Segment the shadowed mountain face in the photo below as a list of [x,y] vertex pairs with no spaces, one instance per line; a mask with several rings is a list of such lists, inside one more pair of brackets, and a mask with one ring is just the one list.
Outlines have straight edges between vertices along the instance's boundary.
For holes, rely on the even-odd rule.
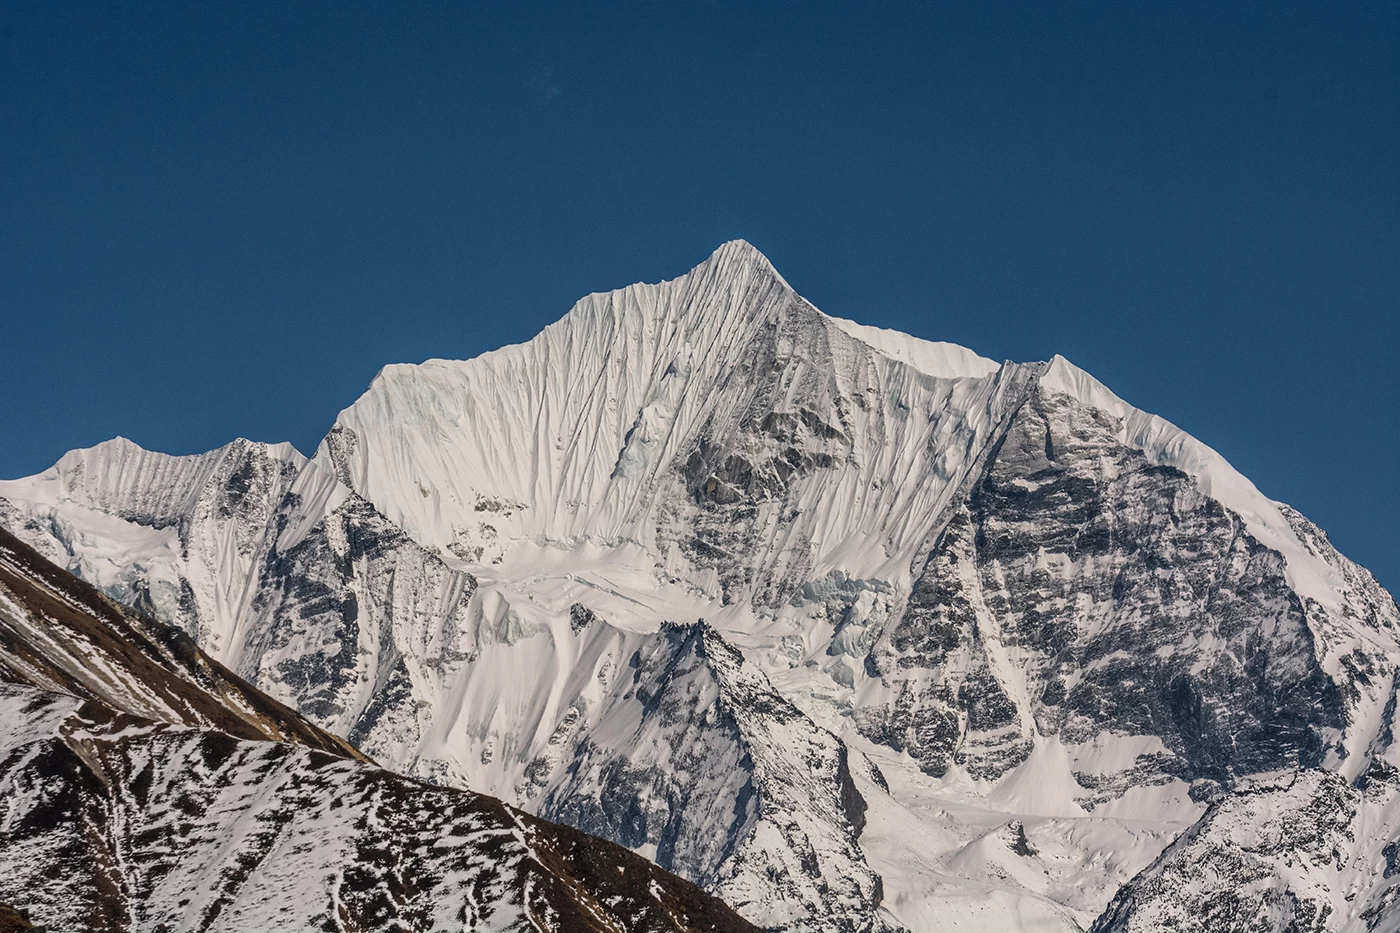
[[[608,837],[717,894],[755,924],[796,933],[973,928],[1076,930],[1091,926],[1112,900],[1117,919],[1148,908],[1150,885],[1114,902],[1115,892],[1141,871],[1165,872],[1164,847],[1246,784],[1278,772],[1331,776],[1357,791],[1393,757],[1392,713],[1400,654],[1400,613],[1392,597],[1290,507],[1271,501],[1212,450],[1171,424],[1132,407],[1068,361],[999,364],[966,350],[829,317],[798,296],[754,248],[736,241],[680,279],[589,296],[531,341],[470,360],[388,366],[337,422],[310,461],[285,446],[238,441],[202,456],[168,457],[119,440],[69,454],[43,475],[0,483],[0,523],[107,594],[179,627],[237,675],[383,764],[437,783],[489,792],[531,812]],[[1385,807],[1346,809],[1345,831],[1377,840],[1395,824]],[[1321,928],[1350,930],[1370,907],[1342,893]],[[1266,864],[1268,897],[1309,898],[1281,868],[1287,857]],[[1359,892],[1379,856],[1363,846],[1342,875]],[[1212,839],[1229,848],[1235,824],[1215,819]]]
[[[0,533],[0,789],[0,898],[45,928],[99,930],[383,929],[741,931],[754,929],[718,901],[617,845],[523,814],[490,797],[430,785],[382,770],[339,740],[266,697],[208,658],[180,631],[124,612],[5,532]],[[26,928],[17,913],[10,928]]]

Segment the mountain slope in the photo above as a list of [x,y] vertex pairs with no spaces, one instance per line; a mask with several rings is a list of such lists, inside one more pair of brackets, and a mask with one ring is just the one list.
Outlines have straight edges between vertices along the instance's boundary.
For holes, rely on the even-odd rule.
[[99,444],[30,479],[0,483],[0,521],[120,599],[135,599],[183,626],[241,674],[388,764],[440,781],[479,789],[610,837],[731,898],[754,921],[814,932],[901,923],[920,931],[967,925],[1069,930],[1091,924],[1119,888],[1242,780],[1279,769],[1321,769],[1358,782],[1376,758],[1400,653],[1400,614],[1392,597],[1294,510],[1269,500],[1215,452],[1167,422],[1131,407],[1068,361],[999,365],[965,350],[831,318],[801,299],[751,245],[735,241],[679,279],[590,296],[533,340],[467,361],[388,366],[337,422],[308,464],[286,450],[239,443],[201,458],[171,458]]
[[1205,933],[1216,930],[1287,931],[1341,930],[1350,933],[1393,933],[1400,928],[1400,782],[1392,768],[1354,786],[1335,772],[1311,769],[1252,780],[1223,799],[1118,894],[1093,928],[1093,933],[1144,933],[1166,929]]
[[91,701],[130,716],[217,731],[240,739],[282,741],[362,761],[366,758],[346,741],[311,725],[298,714],[278,704],[206,656],[185,633],[158,623],[140,622],[110,602],[88,584],[54,566],[4,529],[0,529],[0,676],[5,682]]
[[704,621],[688,626],[667,624],[632,656],[624,697],[609,704],[550,787],[539,813],[653,854],[658,863],[711,889],[751,920],[769,929],[801,928],[816,921],[834,930],[883,929],[882,922],[873,922],[882,898],[881,880],[866,863],[857,843],[867,804],[851,778],[848,749],[775,692],[769,681]]
[[400,767],[413,764],[424,723],[411,695],[411,682],[429,680],[462,664],[466,605],[476,582],[415,544],[362,500],[285,445],[262,445],[240,440],[208,454],[181,458],[145,451],[122,438],[70,454],[9,501],[0,498],[0,519],[48,558],[102,589],[106,594],[188,632],[215,659],[375,757]]
[[754,930],[716,900],[615,845],[522,814],[489,797],[438,788],[385,771],[228,673],[177,632],[128,616],[0,530],[0,884],[0,896],[46,928],[100,930],[385,929],[403,926],[484,930]]

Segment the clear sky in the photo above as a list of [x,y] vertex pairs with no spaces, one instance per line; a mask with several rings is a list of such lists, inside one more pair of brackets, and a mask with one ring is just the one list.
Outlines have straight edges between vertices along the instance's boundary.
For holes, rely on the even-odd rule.
[[68,449],[122,434],[149,448],[190,454],[242,436],[311,448],[384,363],[466,357],[531,336],[586,292],[680,275],[729,238],[752,240],[800,292],[828,312],[1022,361],[1063,353],[1133,403],[1174,421],[1222,452],[1267,494],[1298,506],[1392,588],[1400,587],[1400,362],[1400,4],[1210,3],[892,4],[730,3],[563,4],[519,10],[516,4],[0,3],[0,477],[39,472]]

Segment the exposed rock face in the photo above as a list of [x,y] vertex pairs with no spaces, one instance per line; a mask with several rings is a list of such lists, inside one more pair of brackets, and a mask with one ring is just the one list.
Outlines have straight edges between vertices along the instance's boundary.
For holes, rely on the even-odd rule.
[[511,931],[755,931],[712,897],[615,845],[523,814],[489,797],[429,785],[379,769],[338,740],[243,683],[193,646],[183,634],[118,611],[90,589],[0,530],[0,883],[0,898],[8,905],[0,919],[12,928],[78,929],[100,931],[444,928]]
[[703,622],[688,626],[667,625],[632,656],[622,682],[628,688],[586,739],[579,743],[561,781],[553,786],[540,813],[654,855],[659,865],[703,884],[763,927],[778,930],[803,928],[818,920],[835,930],[884,929],[874,918],[881,899],[881,879],[868,867],[856,843],[867,805],[851,780],[846,746],[777,694],[768,681],[713,629]]
[[754,922],[806,933],[892,926],[1084,927],[1172,838],[1254,774],[1320,768],[1354,784],[1384,759],[1392,672],[1400,663],[1400,613],[1390,595],[1294,510],[1266,498],[1216,453],[1168,423],[1131,407],[1067,361],[1000,365],[963,349],[830,318],[796,295],[752,246],[732,242],[680,279],[590,296],[533,340],[470,360],[389,366],[338,420],[309,465],[291,450],[239,443],[199,458],[166,458],[118,442],[71,454],[45,475],[0,484],[0,521],[108,592],[182,626],[239,673],[388,764],[441,783],[480,789],[618,841],[729,898]]
[[1328,930],[1389,931],[1400,929],[1400,785],[1393,774],[1352,785],[1335,772],[1311,769],[1248,782],[1213,806],[1201,820],[1165,850],[1156,862],[1121,890],[1093,928],[1094,933],[1147,933],[1167,929],[1192,933],[1224,930],[1257,933],[1321,933]]
[[284,744],[240,740],[215,732],[164,727],[54,695],[0,684],[4,715],[54,723],[53,733],[12,738],[0,763],[0,808],[7,829],[0,841],[0,895],[23,907],[46,928],[124,931],[152,929],[208,930],[414,927],[528,931],[543,928],[588,931],[754,930],[715,900],[621,848],[513,810],[492,798],[427,785],[354,761]]
[[[449,677],[467,661],[472,649],[466,607],[476,584],[471,575],[454,571],[414,543],[361,499],[352,496],[313,525],[299,541],[280,539],[266,554],[246,619],[239,666],[271,693],[295,704],[301,711],[377,757],[403,764],[421,739],[423,725],[415,699],[414,679]],[[296,520],[298,503],[288,501],[280,514]]]
[[[1103,732],[1159,736],[1166,751],[1135,764],[1134,784],[1168,777],[1229,783],[1234,775],[1320,765],[1333,737],[1349,724],[1341,690],[1325,671],[1302,603],[1289,586],[1282,557],[1250,536],[1239,517],[1199,491],[1191,477],[1119,443],[1112,417],[1061,394],[1036,391],[1023,404],[959,507],[941,531],[912,590],[904,615],[870,654],[867,666],[895,699],[860,710],[858,721],[868,737],[909,752],[930,775],[941,776],[955,760],[976,777],[995,779],[1027,759],[1034,735],[1057,735],[1068,745],[1080,744]],[[1104,779],[1084,776],[1085,790],[1102,791]]]

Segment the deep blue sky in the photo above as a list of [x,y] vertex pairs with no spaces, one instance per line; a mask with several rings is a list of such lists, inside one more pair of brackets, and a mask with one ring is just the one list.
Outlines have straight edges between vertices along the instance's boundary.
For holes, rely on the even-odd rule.
[[1394,530],[1400,525],[1400,4],[1372,4],[835,4],[563,4],[521,12],[512,4],[0,4],[0,477],[38,472],[68,449],[119,434],[174,454],[201,451],[238,436],[291,441],[307,452],[385,362],[468,356],[529,337],[586,292],[681,274],[727,238],[751,239],[798,290],[829,312],[1022,361],[1063,353],[1135,404],[1169,418],[1220,450],[1270,495],[1295,504],[1392,587],[1400,585]]

